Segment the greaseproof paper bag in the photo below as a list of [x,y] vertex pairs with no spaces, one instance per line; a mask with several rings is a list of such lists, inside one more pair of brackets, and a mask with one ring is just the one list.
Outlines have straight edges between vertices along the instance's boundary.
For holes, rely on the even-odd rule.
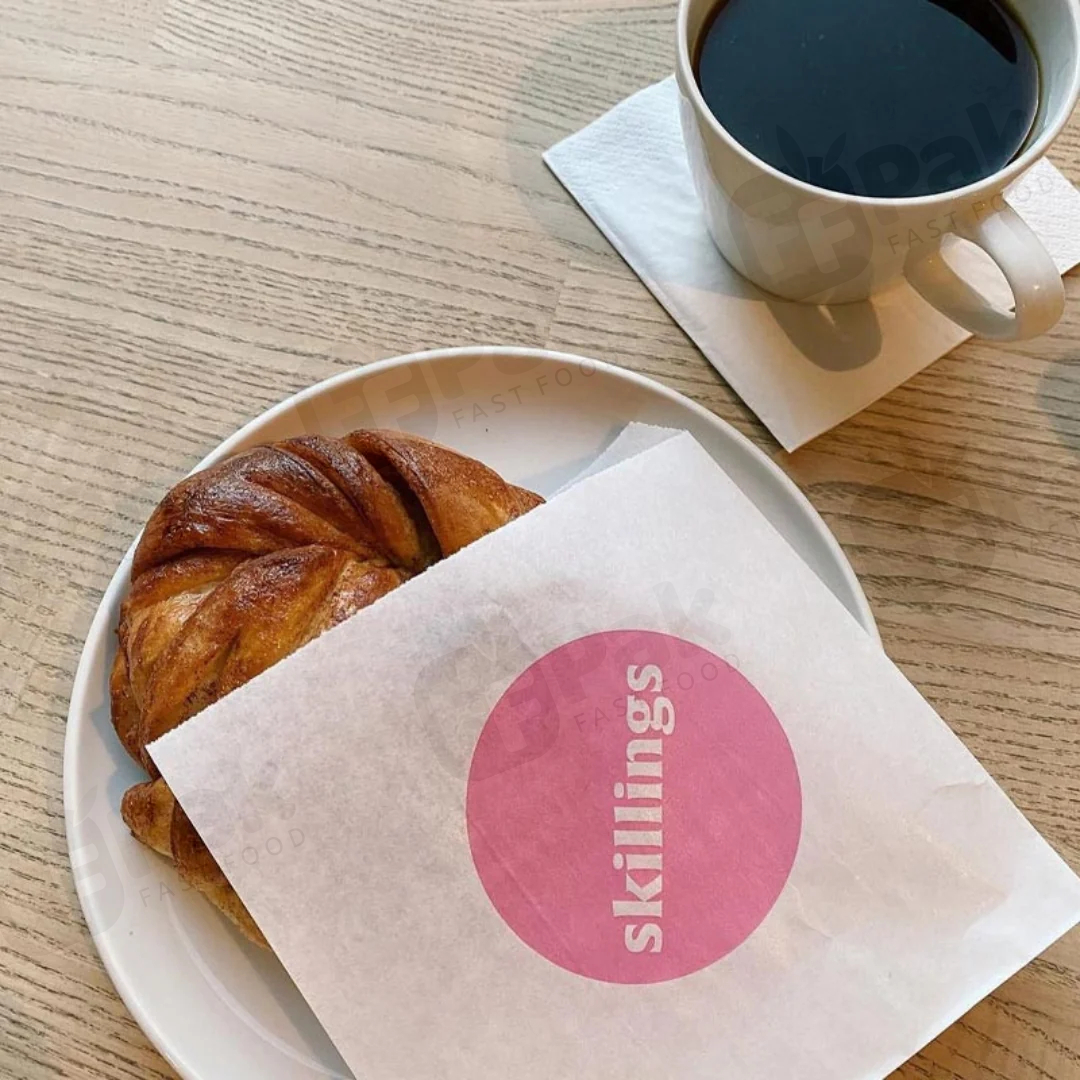
[[[908,682],[692,438],[681,434],[585,480],[532,513],[433,568],[151,745],[155,761],[349,1065],[364,1080],[428,1077],[468,1080],[657,1077],[747,1080],[866,1080],[883,1077],[1079,920],[1080,884]],[[283,827],[300,829],[304,844],[270,848]]]

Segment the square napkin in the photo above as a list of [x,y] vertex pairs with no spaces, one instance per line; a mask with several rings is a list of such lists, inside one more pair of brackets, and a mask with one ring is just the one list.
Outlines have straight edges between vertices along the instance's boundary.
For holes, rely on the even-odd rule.
[[[611,466],[432,568],[152,744],[154,760],[348,1064],[363,1080],[677,1077],[681,1080],[879,1080],[1080,919],[1080,881],[1042,840],[955,736],[750,502],[689,435],[637,432],[606,460]],[[286,829],[303,843],[270,845]]]
[[[968,338],[969,334],[927,304],[905,281],[865,303],[822,308],[779,300],[744,280],[724,261],[708,234],[686,160],[678,113],[678,88],[673,76],[628,98],[592,124],[556,145],[543,156],[546,163],[640,278],[787,451],[796,449],[869,405]],[[1080,263],[1080,194],[1052,164],[1042,160],[1007,193],[1010,203],[1042,239],[1062,273]],[[989,294],[997,297],[980,254],[958,249],[954,261]]]

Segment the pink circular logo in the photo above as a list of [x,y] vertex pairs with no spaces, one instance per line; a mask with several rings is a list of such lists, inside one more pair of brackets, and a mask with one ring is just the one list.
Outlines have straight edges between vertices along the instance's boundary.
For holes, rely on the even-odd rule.
[[503,694],[483,728],[471,762],[466,805],[470,849],[482,883],[497,912],[526,944],[555,964],[583,976],[614,983],[654,983],[678,978],[707,967],[739,947],[767,917],[788,879],[799,844],[802,815],[801,789],[795,758],[784,731],[766,701],[740,673],[709,651],[671,635],[642,631],[614,631],[584,637],[560,647],[531,665]]

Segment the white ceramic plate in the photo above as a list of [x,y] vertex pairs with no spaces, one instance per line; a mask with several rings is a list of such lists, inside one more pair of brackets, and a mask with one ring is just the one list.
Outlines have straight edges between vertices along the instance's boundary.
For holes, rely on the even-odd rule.
[[[144,777],[117,743],[109,719],[108,684],[119,605],[127,587],[130,551],[107,589],[91,628],[74,682],[65,749],[64,794],[70,857],[86,920],[117,990],[148,1036],[185,1080],[302,1080],[349,1073],[277,960],[241,939],[208,903],[184,888],[168,864],[130,837],[118,813],[122,791]],[[485,461],[508,479],[549,495],[593,460],[628,421],[636,420],[690,430],[860,622],[876,638],[874,619],[848,562],[816,512],[780,470],[730,426],[690,400],[639,375],[575,356],[517,349],[462,349],[412,355],[349,372],[302,392],[248,424],[206,458],[201,468],[251,445],[312,432],[335,435],[366,426],[398,428],[426,435]],[[372,973],[372,993],[378,993],[378,974]]]

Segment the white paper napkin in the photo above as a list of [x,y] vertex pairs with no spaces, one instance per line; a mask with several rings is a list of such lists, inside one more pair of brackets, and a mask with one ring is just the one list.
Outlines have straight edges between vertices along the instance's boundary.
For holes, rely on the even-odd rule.
[[[970,336],[932,308],[904,282],[869,303],[822,308],[796,304],[773,298],[742,279],[722,258],[707,233],[685,155],[678,114],[678,90],[673,77],[637,93],[543,155],[549,167],[714,366],[790,452],[874,402]],[[1062,272],[1080,264],[1080,194],[1050,162],[1042,161],[1012,187],[1008,200],[1042,239]],[[989,292],[985,267],[977,253],[957,252],[965,271]]]
[[[352,1070],[366,1080],[678,1077],[682,1080],[879,1080],[1072,926],[1080,915],[1080,882],[850,615],[691,436],[682,433],[579,483],[544,506],[430,569],[151,745],[153,758]],[[651,716],[631,707],[627,686],[641,694]],[[282,846],[283,829],[304,841]]]

